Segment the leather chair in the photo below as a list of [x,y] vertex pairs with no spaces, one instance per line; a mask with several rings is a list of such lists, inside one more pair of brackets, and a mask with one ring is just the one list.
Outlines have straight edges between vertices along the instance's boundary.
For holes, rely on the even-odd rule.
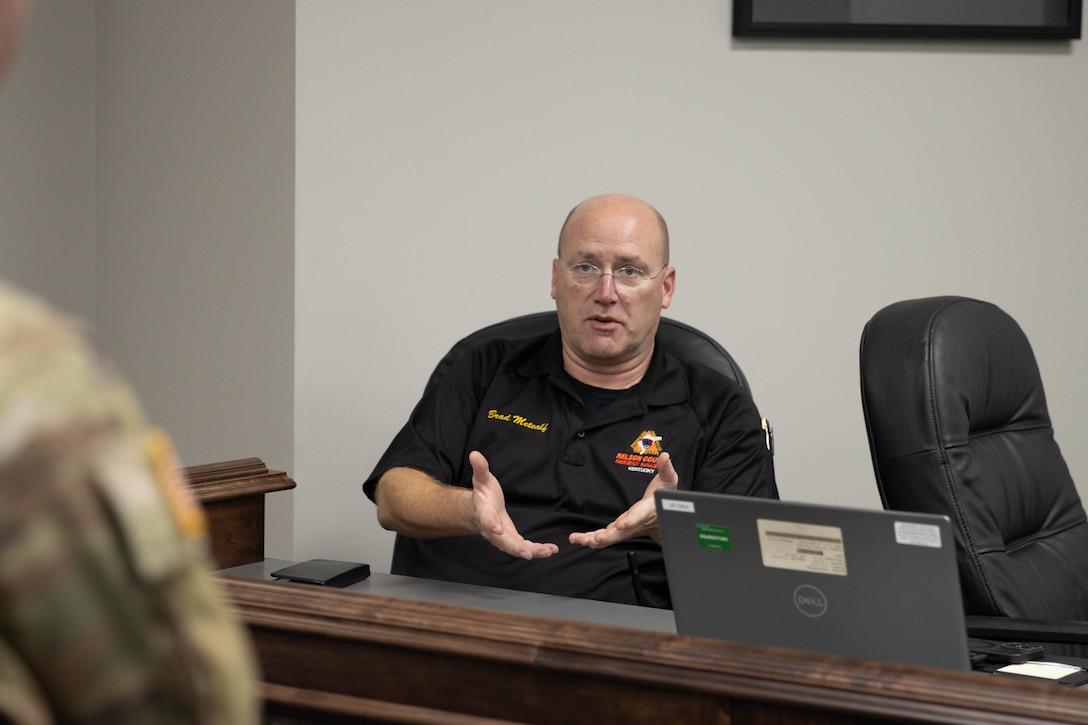
[[878,311],[866,324],[860,344],[861,395],[871,454],[882,503],[886,509],[946,514],[952,521],[969,634],[980,638],[1044,642],[1088,642],[1088,535],[1088,520],[1054,436],[1039,371],[1031,346],[1017,322],[992,303],[959,297],[935,297],[898,302]]
[[[740,367],[735,360],[717,341],[694,327],[662,316],[659,326],[656,340],[663,348],[679,357],[696,362],[719,371],[738,383],[751,395],[751,389]],[[467,350],[478,344],[495,339],[519,340],[550,333],[558,329],[558,318],[555,310],[517,316],[482,328],[457,341],[439,362],[429,378],[424,390],[428,390],[439,381],[449,367]],[[774,449],[773,429],[768,419],[762,418],[762,424],[766,435],[767,445],[773,455]]]
[[[750,393],[749,385],[739,366],[729,353],[715,340],[693,327],[667,318],[661,318],[656,341],[667,350],[683,358],[694,361],[720,371],[739,384]],[[483,342],[496,339],[519,340],[550,333],[558,329],[558,320],[556,311],[546,311],[519,316],[484,327],[458,341],[438,364],[427,384],[427,389],[434,385],[451,365],[468,349]]]

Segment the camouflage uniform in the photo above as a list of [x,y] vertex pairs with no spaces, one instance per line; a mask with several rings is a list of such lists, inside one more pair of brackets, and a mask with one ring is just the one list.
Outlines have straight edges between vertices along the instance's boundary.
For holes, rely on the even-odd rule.
[[167,437],[145,427],[137,403],[124,385],[108,370],[71,325],[44,307],[0,283],[0,722],[32,723],[69,722],[136,723],[200,722],[237,724],[256,721],[255,668],[251,646],[242,627],[228,612],[209,570],[204,517],[183,481]]

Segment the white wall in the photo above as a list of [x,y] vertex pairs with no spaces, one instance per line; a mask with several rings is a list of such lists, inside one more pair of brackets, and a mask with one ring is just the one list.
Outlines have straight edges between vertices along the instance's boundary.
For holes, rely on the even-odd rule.
[[777,425],[779,486],[787,498],[878,506],[858,397],[857,344],[863,322],[880,306],[902,298],[950,292],[999,302],[1025,326],[1039,357],[1059,438],[1076,478],[1088,482],[1088,388],[1081,318],[1088,302],[1080,237],[1088,222],[1082,191],[1088,159],[1088,58],[1083,40],[1071,43],[740,42],[730,38],[730,2],[622,0],[305,1],[233,0],[99,0],[93,4],[36,0],[23,52],[0,98],[0,273],[93,321],[155,419],[172,432],[187,463],[256,455],[298,480],[293,547],[290,494],[273,495],[271,555],[360,559],[387,568],[392,537],[379,530],[358,486],[413,405],[434,362],[463,333],[501,317],[550,307],[548,272],[559,224],[573,203],[604,190],[633,192],[656,204],[671,222],[680,287],[670,314],[714,333],[742,362],[762,411]]
[[604,190],[631,192],[657,205],[670,222],[679,290],[669,314],[713,333],[740,359],[761,409],[777,426],[777,473],[783,497],[879,507],[858,394],[857,349],[862,325],[875,310],[899,298],[958,293],[995,301],[1020,320],[1036,347],[1059,437],[1076,478],[1088,483],[1088,453],[1075,443],[1088,437],[1088,381],[1085,377],[1083,238],[1088,218],[1082,192],[1088,160],[1088,54],[1083,43],[741,42],[730,38],[731,3],[715,0],[668,3],[645,0],[491,0],[374,2],[311,0],[297,5],[297,101],[295,392],[296,557],[351,558],[387,568],[392,537],[380,530],[358,486],[412,407],[432,366],[453,341],[484,322],[549,307],[549,266],[559,225],[571,205]]

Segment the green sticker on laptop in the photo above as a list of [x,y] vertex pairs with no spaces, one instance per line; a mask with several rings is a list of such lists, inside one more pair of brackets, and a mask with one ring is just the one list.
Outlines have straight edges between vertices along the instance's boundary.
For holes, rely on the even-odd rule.
[[704,548],[720,550],[731,550],[731,535],[729,527],[709,524],[696,524],[697,536],[699,545]]

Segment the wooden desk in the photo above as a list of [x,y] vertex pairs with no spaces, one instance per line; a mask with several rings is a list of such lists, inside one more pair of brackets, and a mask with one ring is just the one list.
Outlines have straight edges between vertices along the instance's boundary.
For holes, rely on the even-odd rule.
[[208,518],[212,556],[220,567],[230,567],[263,560],[265,555],[265,493],[293,489],[297,484],[282,471],[270,471],[258,457],[241,459],[188,467],[183,469],[197,500],[202,504]]
[[[493,721],[585,723],[751,723],[771,725],[900,722],[955,723],[1082,723],[1088,720],[1088,693],[1053,685],[980,674],[943,671],[687,637],[656,631],[486,609],[487,599],[503,600],[503,590],[484,591],[478,608],[232,576],[228,571],[222,578],[230,599],[252,632],[263,671],[263,690],[270,722],[384,721],[449,723]],[[464,602],[463,590],[457,589],[457,601]]]

